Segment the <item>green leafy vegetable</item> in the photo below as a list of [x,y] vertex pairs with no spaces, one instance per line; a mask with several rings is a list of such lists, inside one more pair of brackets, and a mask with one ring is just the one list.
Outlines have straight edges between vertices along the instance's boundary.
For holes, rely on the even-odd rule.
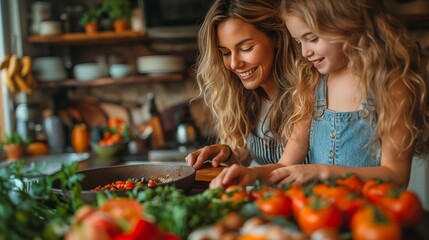
[[[0,239],[61,239],[65,231],[67,231],[69,224],[69,218],[82,203],[79,199],[80,189],[79,181],[81,181],[83,177],[76,174],[78,168],[76,163],[69,165],[63,165],[60,172],[50,176],[44,175],[37,169],[33,167],[24,170],[23,165],[23,161],[17,161],[5,167],[0,168],[0,223]],[[59,181],[62,186],[67,187],[76,194],[71,199],[66,200],[52,190],[54,181]]]

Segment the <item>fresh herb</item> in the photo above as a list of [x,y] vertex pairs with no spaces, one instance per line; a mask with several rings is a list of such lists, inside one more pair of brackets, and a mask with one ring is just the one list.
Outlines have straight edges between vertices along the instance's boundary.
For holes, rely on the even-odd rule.
[[90,7],[83,15],[81,19],[80,20],[80,24],[83,26],[87,24],[88,23],[98,23],[103,13],[103,10],[101,9],[97,9],[93,7]]
[[242,206],[227,202],[222,202],[219,197],[223,191],[222,189],[209,189],[200,194],[194,195],[186,195],[180,190],[172,186],[162,186],[155,188],[148,188],[144,191],[135,191],[136,195],[132,197],[143,203],[146,217],[156,222],[159,227],[167,231],[177,235],[184,239],[193,231],[201,227],[213,224],[221,219],[228,213],[232,211],[236,211]]
[[131,14],[131,8],[129,0],[104,0],[102,5],[101,7],[102,11],[107,12],[108,15],[111,20],[127,20],[130,18]]
[[[80,195],[80,186],[79,182],[83,179],[82,175],[76,174],[78,167],[77,162],[70,165],[63,165],[61,171],[53,175],[43,175],[35,166],[24,170],[23,161],[17,161],[5,167],[0,168],[0,223],[0,239],[62,239],[63,235],[68,229],[70,216],[83,204],[79,199]],[[68,189],[73,192],[72,197],[67,199],[52,190],[55,181],[59,181],[61,186]]]
[[22,138],[18,133],[15,132],[10,135],[5,135],[4,138],[3,142],[0,143],[1,146],[16,144],[21,145],[25,145],[29,143],[30,141],[30,140]]

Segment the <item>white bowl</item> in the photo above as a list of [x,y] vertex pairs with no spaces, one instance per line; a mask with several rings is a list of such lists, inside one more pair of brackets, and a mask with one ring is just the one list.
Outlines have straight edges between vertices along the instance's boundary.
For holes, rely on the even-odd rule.
[[116,78],[120,78],[128,76],[131,72],[131,66],[127,64],[112,64],[109,69],[109,73],[111,77]]
[[79,64],[75,65],[73,70],[74,74],[76,80],[82,81],[86,81],[95,79],[105,77],[108,75],[108,71],[106,66],[101,64],[95,63],[81,63],[83,64]]
[[58,81],[65,80],[67,76],[62,59],[59,57],[38,57],[40,58],[35,58],[33,62],[33,71],[37,80],[40,81]]

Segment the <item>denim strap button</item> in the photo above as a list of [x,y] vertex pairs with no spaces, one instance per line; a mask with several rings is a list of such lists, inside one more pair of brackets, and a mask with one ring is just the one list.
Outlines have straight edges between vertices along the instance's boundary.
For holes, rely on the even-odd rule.
[[366,107],[365,109],[361,110],[361,115],[363,118],[367,118],[369,115],[369,111]]

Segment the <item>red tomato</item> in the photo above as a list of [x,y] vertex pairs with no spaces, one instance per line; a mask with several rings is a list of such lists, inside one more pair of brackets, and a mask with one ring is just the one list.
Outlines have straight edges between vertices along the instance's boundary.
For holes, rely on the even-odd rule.
[[221,196],[221,200],[225,202],[232,201],[247,201],[248,199],[248,194],[245,188],[245,187],[237,185],[231,185],[225,189],[225,191]]
[[114,219],[124,221],[128,223],[127,230],[133,229],[139,220],[143,218],[143,207],[140,203],[135,200],[127,198],[116,198],[114,199],[110,199],[103,203],[99,208],[99,210],[108,214],[114,218]]
[[377,206],[366,206],[356,212],[351,221],[351,227],[352,235],[354,240],[365,240],[369,239],[376,240],[397,240],[401,239],[401,229],[399,225],[393,217],[385,212]]
[[344,186],[350,190],[352,192],[361,192],[364,185],[364,183],[357,175],[353,174],[351,175],[349,175],[344,178],[340,178],[336,180],[336,184],[343,186]]
[[331,228],[337,231],[340,227],[342,222],[340,210],[329,200],[323,199],[312,198],[310,202],[308,203],[299,211],[297,221],[301,229],[304,233],[311,234],[317,230],[325,228]]
[[122,119],[116,118],[110,118],[108,121],[108,127],[109,129],[118,128],[125,123],[124,122]]
[[364,199],[361,195],[353,194],[348,194],[345,198],[340,198],[334,203],[343,214],[343,225],[347,230],[350,226],[350,223],[351,219],[356,212],[357,211],[361,208],[364,207],[367,202],[365,198]]
[[349,192],[348,188],[345,187],[340,185],[334,185],[336,184],[329,185],[325,183],[321,183],[316,185],[313,189],[313,193],[321,197],[329,199],[335,202],[339,199],[341,198],[345,198],[350,192]]
[[289,218],[291,214],[292,208],[292,203],[289,197],[283,194],[280,190],[275,190],[277,191],[271,191],[272,195],[270,197],[270,193],[269,193],[262,198],[258,199],[256,203],[257,208],[264,214],[268,215],[269,216],[281,216],[287,218]]
[[285,195],[290,197],[292,204],[292,212],[297,219],[298,215],[298,214],[302,207],[309,202],[309,198],[306,195],[304,189],[296,187],[295,187],[288,190],[285,193]]
[[388,211],[390,211],[395,218],[403,227],[408,228],[414,226],[419,223],[419,222],[423,216],[423,208],[420,200],[418,196],[414,193],[407,190],[398,192],[395,197],[391,194],[385,198],[381,199],[380,204],[382,207]]
[[160,239],[160,233],[156,225],[142,219],[139,219],[135,225],[135,227],[126,233],[119,235],[114,238],[114,240],[131,240],[148,239],[153,240]]
[[110,140],[114,143],[122,142],[123,140],[122,136],[118,133],[113,134],[110,138]]
[[366,182],[363,188],[363,194],[370,202],[374,203],[378,203],[383,197],[387,196],[392,189],[398,186],[392,182],[385,182],[377,180],[368,180],[370,181]]
[[264,186],[259,189],[253,188],[249,193],[249,200],[251,201],[255,201],[262,198],[265,194],[269,193],[271,189],[269,186]]
[[129,180],[128,179],[125,183],[125,189],[133,189],[135,187],[135,183],[133,181]]
[[152,180],[149,180],[147,186],[150,187],[155,187],[156,186],[156,182]]
[[291,197],[299,192],[303,192],[304,191],[301,185],[294,183],[292,183],[284,192],[285,195]]

